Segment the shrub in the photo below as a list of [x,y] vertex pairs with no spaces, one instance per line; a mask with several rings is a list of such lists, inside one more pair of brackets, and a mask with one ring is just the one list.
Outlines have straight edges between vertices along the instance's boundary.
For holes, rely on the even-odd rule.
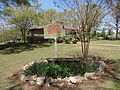
[[58,39],[57,37],[57,43],[61,43],[64,42],[64,38],[59,37]]
[[38,36],[30,37],[31,36],[27,37],[28,42],[32,43],[35,42],[33,43],[41,42],[41,43],[45,41],[43,40],[45,40],[43,36]]
[[64,40],[65,42],[65,44],[70,44],[71,40],[72,42],[71,38],[66,37]]
[[54,40],[52,39],[48,39],[48,43],[54,43]]
[[64,67],[62,67],[56,64],[52,64],[46,68],[46,76],[45,74],[46,77],[59,78],[63,78],[67,76],[69,76],[69,69]]
[[65,61],[67,62],[62,61],[60,62],[56,62],[56,64],[64,68],[69,68],[70,74],[72,75],[76,75],[80,74],[83,75],[87,72],[92,72],[96,70],[99,66],[99,62],[97,61],[88,61],[90,62],[81,61],[77,62],[79,61],[74,62],[76,61],[72,62],[69,62]]
[[105,38],[101,37],[96,37],[97,40],[103,40]]
[[76,75],[81,74],[81,75],[85,73],[86,72],[85,69],[86,68],[84,64],[79,62],[80,63],[76,62],[58,62],[56,63],[62,67],[69,68],[71,76],[72,75]]
[[109,37],[108,40],[116,40],[116,38],[114,37]]
[[86,72],[92,72],[96,71],[99,66],[99,62],[97,60],[95,61],[96,60],[88,62],[88,65],[86,69]]
[[74,39],[72,40],[73,44],[76,44],[78,41],[78,39]]
[[45,70],[48,65],[40,62],[37,62],[35,63],[29,68],[23,71],[25,75],[31,75],[44,76],[45,74]]

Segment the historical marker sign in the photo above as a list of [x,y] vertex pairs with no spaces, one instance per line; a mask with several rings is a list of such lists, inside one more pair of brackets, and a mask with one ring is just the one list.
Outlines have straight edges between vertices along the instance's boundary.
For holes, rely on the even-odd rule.
[[65,36],[65,32],[62,25],[56,24],[52,24],[45,26],[44,31],[44,37],[47,38],[55,38]]
[[55,58],[57,58],[57,37],[60,37],[65,36],[65,32],[62,25],[56,24],[52,24],[45,26],[44,31],[44,38],[51,38],[55,40]]

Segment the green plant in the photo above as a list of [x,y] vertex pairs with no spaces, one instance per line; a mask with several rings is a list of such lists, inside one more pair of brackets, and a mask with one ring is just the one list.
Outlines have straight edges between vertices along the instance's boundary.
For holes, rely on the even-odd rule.
[[96,60],[93,61],[93,60],[89,62],[88,61],[88,65],[86,69],[86,72],[94,72],[96,69],[97,71],[97,69],[99,66],[99,62]]
[[92,61],[94,60],[86,62],[85,61],[81,61],[77,62],[79,61],[74,62],[76,61],[72,62],[68,62],[66,61],[67,62],[64,61],[56,62],[54,63],[64,68],[69,68],[69,70],[71,75],[77,75],[79,74],[83,75],[87,72],[91,72],[95,71],[98,67],[99,65],[98,61]]
[[78,39],[74,39],[72,40],[73,44],[76,44],[78,41]]
[[86,72],[85,68],[86,68],[85,64],[81,62],[68,62],[60,61],[62,62],[58,62],[56,63],[62,67],[69,68],[70,74],[72,75],[76,75],[81,74],[81,75],[85,73]]
[[52,39],[48,39],[48,43],[54,43],[54,40]]
[[43,43],[45,40],[43,36],[36,36],[32,37],[28,36],[27,38],[28,42],[33,43],[39,43],[37,42]]
[[37,62],[35,63],[29,68],[23,71],[25,75],[31,75],[44,76],[45,74],[45,70],[48,65],[49,64],[45,64],[40,62]]
[[57,39],[57,43],[61,43],[64,42],[64,38],[58,37]]
[[72,39],[67,37],[64,39],[65,43],[66,44],[70,44],[71,40]]
[[46,77],[59,78],[63,78],[67,76],[69,76],[69,68],[64,68],[56,64],[52,64],[46,68],[46,76],[45,74]]

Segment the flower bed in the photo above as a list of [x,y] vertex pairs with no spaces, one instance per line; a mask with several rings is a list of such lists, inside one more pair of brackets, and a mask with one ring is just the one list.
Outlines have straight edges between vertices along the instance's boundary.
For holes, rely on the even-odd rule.
[[[27,82],[31,84],[36,84],[40,86],[46,85],[49,86],[57,86],[61,87],[67,84],[67,85],[71,85],[79,83],[82,83],[88,80],[89,79],[95,79],[99,78],[102,73],[103,73],[106,66],[104,62],[100,60],[93,60],[96,58],[89,58],[89,61],[85,62],[81,60],[80,59],[80,58],[75,59],[71,58],[59,58],[55,59],[51,59],[53,58],[41,61],[37,61],[26,64],[23,68],[19,73],[19,77],[22,82]],[[61,61],[59,60],[61,59]]]

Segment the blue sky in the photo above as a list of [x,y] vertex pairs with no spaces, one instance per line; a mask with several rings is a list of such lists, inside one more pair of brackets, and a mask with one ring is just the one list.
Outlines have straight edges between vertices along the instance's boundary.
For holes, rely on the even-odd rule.
[[40,4],[42,4],[41,8],[42,6],[42,10],[43,8],[45,10],[53,8],[59,11],[59,9],[55,7],[54,3],[53,5],[53,0],[39,0]]

